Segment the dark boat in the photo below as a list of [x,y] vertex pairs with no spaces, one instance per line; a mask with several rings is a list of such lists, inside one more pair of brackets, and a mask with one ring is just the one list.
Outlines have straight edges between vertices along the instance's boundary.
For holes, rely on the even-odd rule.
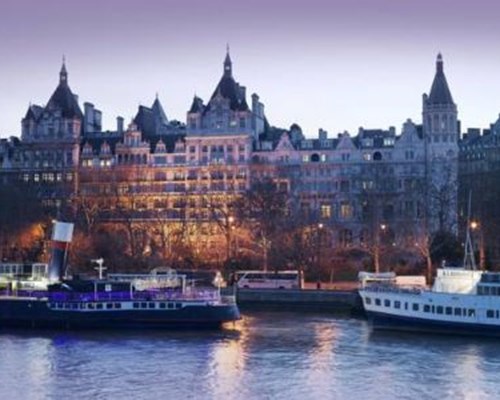
[[[0,327],[17,327],[63,329],[113,329],[190,328],[197,329],[218,328],[224,323],[240,320],[240,314],[234,296],[222,296],[219,289],[211,288],[198,288],[183,284],[177,287],[154,286],[150,284],[146,290],[138,290],[133,281],[83,280],[78,279],[68,280],[61,279],[67,245],[61,245],[61,238],[58,233],[61,223],[56,223],[53,238],[52,256],[49,266],[49,277],[54,283],[47,285],[47,290],[21,290],[18,285],[11,285],[0,293]],[[69,243],[72,234],[63,235],[62,239]]]

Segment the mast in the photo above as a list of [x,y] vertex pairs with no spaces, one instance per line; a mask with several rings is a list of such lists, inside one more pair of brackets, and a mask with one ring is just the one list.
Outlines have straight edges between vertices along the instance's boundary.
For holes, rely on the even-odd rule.
[[467,220],[466,235],[464,254],[464,260],[463,264],[465,269],[472,270],[476,270],[476,266],[472,241],[470,229],[471,229],[471,191],[469,191]]

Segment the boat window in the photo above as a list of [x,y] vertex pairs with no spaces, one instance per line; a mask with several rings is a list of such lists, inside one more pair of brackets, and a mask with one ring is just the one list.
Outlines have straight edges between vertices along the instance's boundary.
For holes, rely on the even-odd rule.
[[133,308],[139,308],[139,303],[135,302],[133,304]]
[[106,309],[112,309],[113,308],[113,304],[111,303],[107,303],[106,305]]
[[371,304],[371,298],[369,297],[365,297],[365,303],[369,305]]
[[436,313],[439,314],[443,314],[443,306],[437,306],[436,309]]
[[487,318],[494,318],[495,315],[494,310],[487,310],[486,315]]
[[174,304],[172,303],[168,303],[167,306],[168,309],[173,309],[174,308]]
[[391,304],[390,300],[386,299],[384,301],[384,306],[386,307],[390,307],[391,305]]
[[429,313],[431,309],[429,305],[424,305],[423,307],[423,311],[427,313]]
[[375,305],[380,306],[381,304],[381,300],[377,298],[375,300]]
[[400,309],[401,305],[401,302],[400,301],[396,301],[394,302],[394,306],[396,309]]
[[166,308],[166,304],[164,303],[159,303],[159,308],[161,309],[165,309]]
[[415,303],[413,303],[412,307],[413,311],[419,311],[419,304]]
[[496,317],[498,320],[499,316],[499,312],[500,311],[496,310]]
[[175,303],[175,307],[176,309],[180,309],[182,306],[182,304],[180,303]]
[[120,303],[114,303],[114,307],[117,309],[121,309],[122,308],[122,304]]
[[103,304],[101,303],[97,303],[96,305],[96,309],[103,309]]
[[445,310],[445,314],[448,315],[452,315],[452,307],[446,307]]
[[408,310],[408,304],[409,303],[405,302],[405,310]]
[[454,311],[454,315],[457,316],[461,316],[462,314],[461,310],[462,312],[462,309],[460,308],[455,308]]
[[435,313],[435,307],[433,304],[431,307],[431,312],[434,313]]
[[94,305],[95,307],[94,303],[88,303],[88,309],[94,309],[95,308]]
[[142,302],[141,304],[141,308],[147,308],[147,303],[146,302]]
[[475,317],[475,309],[468,309],[468,316],[471,317]]
[[479,285],[478,284],[477,290],[477,294],[479,295],[483,295],[484,293],[483,287]]
[[71,308],[74,309],[78,309],[78,303],[72,303]]
[[151,301],[148,305],[150,309],[154,309],[155,307],[155,303],[152,302]]

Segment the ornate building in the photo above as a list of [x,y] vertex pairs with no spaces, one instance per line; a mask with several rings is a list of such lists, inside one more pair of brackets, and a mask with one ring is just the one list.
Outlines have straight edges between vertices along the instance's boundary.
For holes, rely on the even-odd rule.
[[329,228],[333,246],[345,246],[384,242],[396,245],[438,229],[456,230],[456,205],[459,128],[457,113],[444,73],[442,56],[438,55],[435,74],[430,93],[423,98],[423,125],[406,120],[399,136],[393,126],[387,130],[361,128],[355,137],[346,132],[331,137],[321,128],[317,138],[306,137],[296,123],[286,130],[270,126],[264,114],[264,107],[256,93],[251,96],[251,104],[247,103],[246,88],[234,80],[232,62],[228,52],[224,61],[222,76],[207,104],[196,95],[186,116],[186,124],[169,119],[158,97],[151,107],[140,106],[136,116],[125,130],[123,119],[118,117],[116,131],[101,131],[101,112],[85,102],[83,114],[69,86],[66,68],[63,63],[58,87],[45,107],[31,105],[22,123],[22,140],[0,141],[0,164],[3,174],[42,184],[44,201],[61,204],[66,198],[81,208],[90,202],[97,204],[101,215],[110,223],[122,221],[171,223],[181,227],[189,237],[190,224],[201,225],[200,252],[212,249],[214,215],[219,225],[227,225],[232,217],[231,202],[250,188],[253,181],[271,177],[289,196],[291,209],[309,220]]

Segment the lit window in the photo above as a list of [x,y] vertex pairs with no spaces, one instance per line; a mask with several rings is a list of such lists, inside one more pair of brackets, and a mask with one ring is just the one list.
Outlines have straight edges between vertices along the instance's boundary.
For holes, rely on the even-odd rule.
[[324,204],[322,205],[321,206],[321,217],[324,218],[331,218],[331,205],[328,205]]

